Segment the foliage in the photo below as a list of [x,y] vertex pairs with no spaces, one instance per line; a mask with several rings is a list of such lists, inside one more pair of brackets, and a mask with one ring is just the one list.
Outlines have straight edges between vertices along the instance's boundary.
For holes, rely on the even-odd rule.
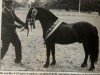
[[89,1],[85,0],[83,2],[82,0],[81,10],[84,11],[98,11],[100,14],[100,0],[87,0]]
[[[36,2],[32,3],[32,7],[36,6],[37,8],[37,6],[42,7],[49,9],[66,9],[67,11],[70,10],[79,10],[79,0],[44,0],[44,2],[41,2],[41,0],[36,0],[34,1]],[[89,12],[94,11],[92,12],[96,11],[100,13],[100,0],[81,0],[81,11]],[[20,4],[16,2],[15,6],[17,7],[21,6],[25,6],[28,2],[28,0],[26,2],[22,4],[20,2]]]
[[[79,0],[49,0],[47,4],[46,3],[46,8],[59,9],[73,10],[78,10],[79,8]],[[86,12],[92,11],[96,11],[100,13],[100,0],[81,0],[81,11],[88,11]]]
[[54,0],[56,1],[52,1],[52,3],[50,7],[51,8],[56,9],[54,8],[61,9],[75,9],[73,8],[77,9],[78,5],[78,0]]

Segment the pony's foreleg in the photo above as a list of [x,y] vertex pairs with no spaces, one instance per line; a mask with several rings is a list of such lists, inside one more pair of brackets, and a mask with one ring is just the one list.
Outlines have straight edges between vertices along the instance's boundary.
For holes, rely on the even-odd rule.
[[85,43],[83,43],[83,45],[85,53],[85,57],[83,63],[82,62],[81,67],[84,67],[82,68],[87,67],[87,62],[89,54],[89,48],[87,44]]
[[52,61],[51,66],[56,64],[55,55],[55,43],[52,47],[51,53],[52,55]]
[[47,58],[46,63],[45,62],[44,68],[48,68],[50,61],[49,62],[50,54],[50,47],[46,45],[46,54]]

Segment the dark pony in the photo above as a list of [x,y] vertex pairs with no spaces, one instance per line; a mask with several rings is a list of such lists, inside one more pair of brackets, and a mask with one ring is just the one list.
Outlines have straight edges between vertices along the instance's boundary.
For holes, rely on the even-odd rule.
[[47,35],[49,29],[50,31],[50,29],[55,23],[58,19],[58,17],[57,17],[52,13],[48,10],[43,8],[38,7],[36,8],[31,8],[28,13],[27,15],[26,22],[28,28],[28,22],[30,22],[31,23],[29,19],[36,19],[32,22],[35,22],[35,20],[39,20],[42,26],[43,30],[43,37],[46,45],[47,53],[46,52],[47,58],[46,62],[44,66],[46,68],[48,67],[50,63],[49,59],[50,55],[50,51],[52,55],[52,61],[51,65],[55,65],[56,64],[55,53],[55,43],[62,44],[69,44],[77,42],[82,43],[83,43],[83,45],[85,53],[85,57],[83,63],[82,62],[81,67],[85,67],[87,66],[87,62],[89,55],[90,57],[91,64],[89,70],[91,70],[95,69],[94,63],[98,61],[99,47],[99,41],[98,32],[96,27],[87,22],[79,22],[71,24],[68,24],[64,22],[61,22],[57,29],[47,38],[46,39]]

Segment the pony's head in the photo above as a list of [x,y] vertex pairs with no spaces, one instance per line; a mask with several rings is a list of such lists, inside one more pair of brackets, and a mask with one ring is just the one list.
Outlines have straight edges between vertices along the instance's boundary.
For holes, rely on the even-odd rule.
[[33,28],[35,29],[35,19],[37,12],[38,12],[36,8],[30,8],[30,9],[27,15],[26,20],[26,26],[27,28],[30,24],[31,28]]
[[28,12],[26,19],[26,28],[28,28],[30,24],[31,28],[35,28],[35,20],[39,20],[43,29],[43,31],[47,31],[54,23],[58,18],[59,17],[56,17],[53,13],[46,9],[39,7],[35,7],[37,8],[30,8],[30,10]]

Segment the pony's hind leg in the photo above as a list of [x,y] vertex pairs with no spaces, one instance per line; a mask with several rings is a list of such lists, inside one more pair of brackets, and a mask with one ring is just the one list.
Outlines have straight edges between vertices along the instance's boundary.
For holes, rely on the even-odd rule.
[[55,43],[52,47],[51,53],[52,55],[52,61],[51,66],[56,64],[55,55]]
[[85,57],[83,63],[82,62],[81,67],[84,67],[82,68],[87,67],[87,62],[89,54],[89,48],[87,43],[83,43],[83,45],[85,53]]
[[94,44],[91,42],[88,44],[89,50],[90,59],[91,63],[90,66],[89,71],[93,71],[95,69],[95,65],[94,65],[96,57],[95,59],[95,55],[96,56]]
[[95,69],[94,62],[95,64],[93,57],[94,56],[90,54],[91,63],[90,66],[89,71],[93,71]]
[[95,69],[94,62],[94,58],[93,54],[94,56],[93,51],[94,48],[92,44],[88,42],[89,43],[83,43],[83,45],[85,52],[85,58],[82,64],[81,63],[81,67],[86,67],[87,65],[88,56],[90,55],[91,64],[89,70],[89,71],[93,71],[93,69]]
[[90,52],[89,50],[90,58],[90,62],[91,62],[90,66],[89,71],[93,71],[95,68],[94,64],[95,62],[95,57],[94,59],[95,55],[94,49],[95,51],[93,44],[92,46],[92,41],[89,45]]
[[95,68],[94,62],[95,64],[98,60],[99,48],[99,38],[97,34],[96,34],[93,36],[92,37],[90,44],[90,50],[91,48],[90,54],[90,58],[91,62],[90,66],[89,71],[93,71]]

